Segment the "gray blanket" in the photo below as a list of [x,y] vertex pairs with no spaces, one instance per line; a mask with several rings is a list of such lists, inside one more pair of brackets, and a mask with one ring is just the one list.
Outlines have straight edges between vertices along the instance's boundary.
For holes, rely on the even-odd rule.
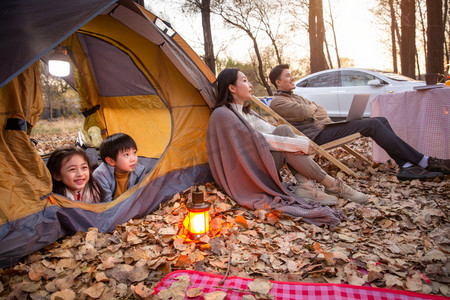
[[327,224],[337,225],[342,217],[342,213],[327,207],[323,207],[317,203],[309,203],[298,197],[283,186],[280,181],[276,167],[268,145],[262,134],[255,130],[235,111],[223,106],[214,110],[210,117],[207,133],[207,145],[209,165],[213,176],[217,184],[223,188],[227,194],[239,204],[250,209],[263,208],[266,203],[273,209],[278,209],[283,213],[295,217],[302,217],[305,222],[318,225]]

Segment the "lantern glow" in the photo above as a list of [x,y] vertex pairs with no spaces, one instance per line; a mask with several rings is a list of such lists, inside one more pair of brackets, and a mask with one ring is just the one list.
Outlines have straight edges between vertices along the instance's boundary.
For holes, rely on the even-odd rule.
[[207,211],[203,212],[189,212],[188,216],[189,222],[189,232],[193,234],[204,234],[209,231],[209,213],[210,212]]
[[51,75],[59,77],[64,77],[69,75],[70,73],[70,63],[69,59],[67,55],[67,50],[63,49],[59,46],[58,46],[50,57],[48,62],[49,72]]
[[209,209],[211,204],[204,201],[203,196],[203,192],[199,190],[197,186],[196,190],[192,194],[192,201],[186,205],[188,210],[188,214],[185,219],[183,223],[188,230],[191,238],[195,240],[199,238],[201,235],[206,234],[209,230]]

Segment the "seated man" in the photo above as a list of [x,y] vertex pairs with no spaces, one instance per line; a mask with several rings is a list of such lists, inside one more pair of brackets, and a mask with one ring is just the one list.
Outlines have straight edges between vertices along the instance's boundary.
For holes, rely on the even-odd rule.
[[386,118],[380,117],[357,120],[331,126],[325,126],[332,122],[324,108],[311,101],[292,93],[295,87],[294,79],[287,64],[282,64],[273,68],[269,75],[270,80],[277,89],[269,106],[282,117],[319,145],[359,132],[362,136],[370,137],[380,146],[384,149],[400,168],[397,177],[401,180],[423,179],[441,176],[450,172],[450,160],[439,159],[425,156],[410,146],[394,133]]

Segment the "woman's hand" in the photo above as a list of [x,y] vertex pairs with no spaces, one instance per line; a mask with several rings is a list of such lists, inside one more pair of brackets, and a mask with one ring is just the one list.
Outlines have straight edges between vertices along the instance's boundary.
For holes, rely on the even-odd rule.
[[295,152],[294,154],[301,155],[310,155],[314,153],[315,151],[313,143],[312,143],[310,139],[308,142],[308,152],[306,153],[302,151]]

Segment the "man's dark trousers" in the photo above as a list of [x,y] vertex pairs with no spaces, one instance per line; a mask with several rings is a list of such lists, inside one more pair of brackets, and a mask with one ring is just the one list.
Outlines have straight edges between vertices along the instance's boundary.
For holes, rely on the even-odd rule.
[[314,138],[314,142],[321,145],[335,140],[358,132],[363,136],[372,138],[379,146],[383,148],[394,161],[401,167],[407,162],[417,164],[420,162],[424,155],[419,152],[412,147],[395,134],[386,118],[382,117],[375,117],[366,119],[356,120],[340,124],[328,125]]

